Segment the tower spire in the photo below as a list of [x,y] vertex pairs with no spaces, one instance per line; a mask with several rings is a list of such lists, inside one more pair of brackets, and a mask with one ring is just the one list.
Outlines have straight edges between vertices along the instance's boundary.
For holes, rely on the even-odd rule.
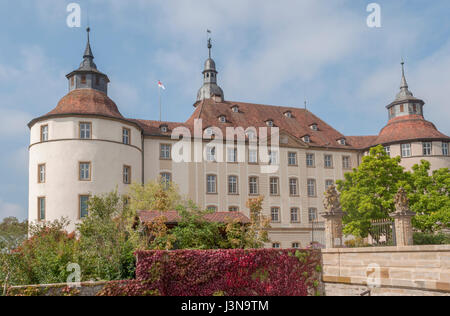
[[90,27],[87,27],[86,32],[87,30],[87,43],[83,58],[89,58],[94,59],[94,58],[90,44],[90,31],[91,31]]
[[405,72],[405,66],[404,68],[405,63],[403,59],[403,57],[401,62],[402,72],[402,76],[401,80],[400,91],[397,95],[397,100],[399,100],[404,99],[409,97],[413,97],[413,96],[412,92],[409,91],[409,87],[406,79]]
[[215,61],[212,58],[212,41],[210,36],[211,32],[210,30],[207,30],[207,46],[209,55],[207,60],[206,60],[203,72],[203,85],[200,89],[197,96],[197,101],[201,101],[205,99],[210,99],[214,98],[215,100],[219,100],[224,101],[224,95],[223,91],[217,84],[217,73]]

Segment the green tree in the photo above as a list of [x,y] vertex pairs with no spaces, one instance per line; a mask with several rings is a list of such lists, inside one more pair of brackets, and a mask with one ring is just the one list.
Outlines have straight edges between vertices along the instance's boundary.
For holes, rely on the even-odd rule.
[[141,249],[145,249],[145,240],[136,224],[135,212],[134,214],[127,205],[127,199],[119,196],[117,192],[113,192],[105,195],[92,197],[89,202],[89,215],[77,226],[80,236],[80,248],[78,261],[82,269],[83,279],[90,280],[111,280],[130,279],[134,277],[135,267],[135,262],[134,251]]
[[389,214],[395,211],[394,198],[400,186],[405,186],[409,180],[409,175],[400,164],[401,157],[392,158],[388,157],[382,145],[371,149],[369,155],[362,158],[362,164],[351,173],[345,174],[345,179],[341,181],[337,181],[337,187],[341,194],[341,202],[343,209],[346,213],[343,220],[345,225],[344,229],[344,233],[353,235],[359,237],[367,237],[368,235],[372,220],[388,218]]
[[264,247],[264,244],[270,242],[268,235],[268,231],[270,228],[270,219],[262,214],[264,197],[261,196],[256,198],[250,199],[247,202],[247,206],[250,211],[250,224],[244,225],[236,221],[228,222],[226,229],[226,235],[229,248],[238,249],[255,249]]
[[167,184],[162,181],[153,181],[143,185],[135,183],[131,185],[129,192],[130,202],[130,209],[136,212],[145,210],[158,211],[164,211],[175,210],[176,207],[182,203],[182,198],[176,186],[172,183]]
[[18,283],[18,268],[20,265],[20,257],[13,251],[16,249],[26,240],[28,232],[28,221],[19,222],[18,218],[9,217],[4,219],[0,225],[0,285],[2,285],[3,295],[5,295],[9,283]]
[[423,160],[421,164],[413,166],[413,171],[411,174],[409,191],[410,209],[418,214],[413,218],[413,226],[423,232],[433,232],[438,231],[442,228],[450,228],[450,172],[448,168],[437,170],[430,175],[430,170],[431,166],[430,162]]

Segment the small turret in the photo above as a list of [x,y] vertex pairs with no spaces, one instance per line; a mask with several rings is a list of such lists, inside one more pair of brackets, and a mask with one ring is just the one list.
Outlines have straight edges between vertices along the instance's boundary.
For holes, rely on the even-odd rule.
[[107,94],[108,83],[110,82],[108,76],[98,71],[97,67],[93,60],[94,60],[94,55],[93,55],[90,43],[90,28],[87,28],[87,42],[85,51],[83,56],[83,60],[78,69],[72,72],[66,76],[69,81],[69,92],[78,89],[92,89],[97,90],[103,92]]
[[206,60],[203,73],[204,79],[204,84],[200,89],[197,96],[197,102],[207,99],[213,99],[217,100],[221,102],[224,101],[224,95],[223,91],[217,84],[217,77],[218,71],[217,73],[215,61],[211,57],[211,51],[212,47],[211,38],[209,38],[208,41],[209,58]]

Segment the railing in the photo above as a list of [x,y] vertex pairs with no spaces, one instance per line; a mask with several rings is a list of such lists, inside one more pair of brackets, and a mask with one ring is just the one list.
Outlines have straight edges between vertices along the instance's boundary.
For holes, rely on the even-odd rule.
[[311,227],[311,245],[318,248],[325,248],[326,243],[325,232],[325,222],[313,221],[310,223]]
[[369,243],[373,246],[396,246],[397,242],[396,241],[395,222],[391,219],[381,219],[372,221],[371,226],[369,230]]

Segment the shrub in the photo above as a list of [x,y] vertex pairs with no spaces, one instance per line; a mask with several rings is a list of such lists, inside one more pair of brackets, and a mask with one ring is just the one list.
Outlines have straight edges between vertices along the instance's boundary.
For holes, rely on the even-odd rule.
[[216,250],[142,251],[136,254],[138,262],[136,274],[137,281],[112,283],[100,294],[105,295],[151,295],[174,296],[211,296],[220,294],[226,296],[304,296],[316,292],[320,283],[319,278],[320,252],[316,250],[276,250],[272,249],[244,250]]
[[450,244],[450,236],[442,233],[438,234],[420,233],[414,233],[413,240],[414,238],[414,245],[445,245]]

